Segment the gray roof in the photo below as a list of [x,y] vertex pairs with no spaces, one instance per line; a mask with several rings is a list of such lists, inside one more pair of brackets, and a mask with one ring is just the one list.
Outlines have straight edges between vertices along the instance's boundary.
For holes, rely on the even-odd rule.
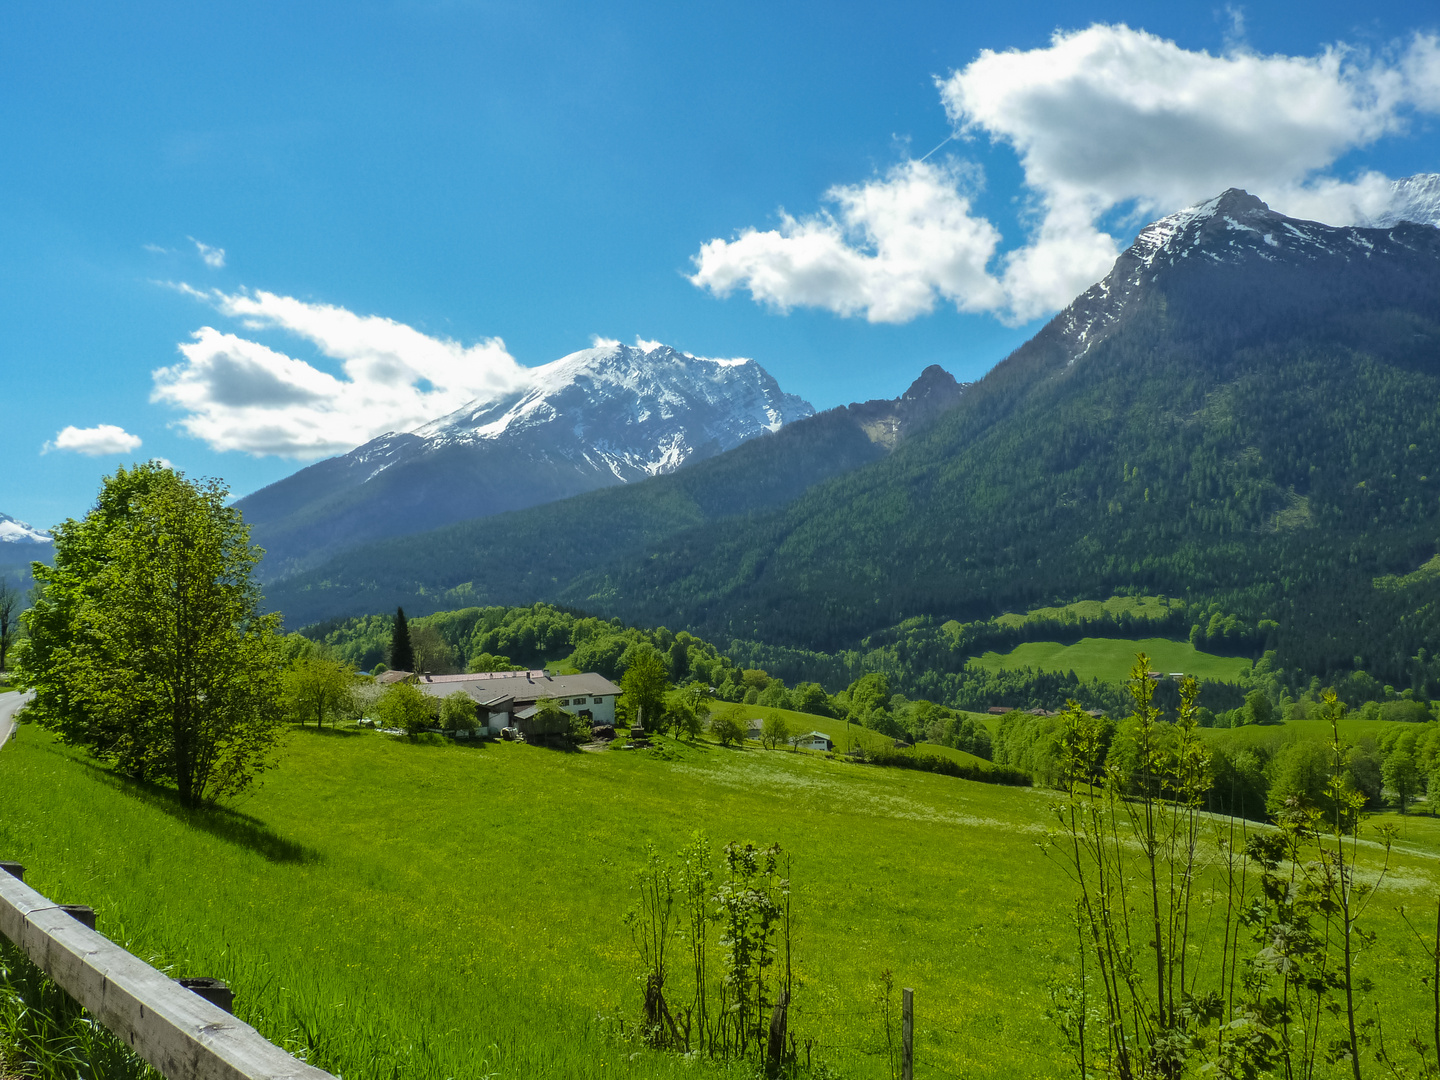
[[508,699],[520,706],[531,704],[543,697],[564,698],[583,696],[615,696],[621,693],[621,688],[597,673],[551,676],[542,671],[532,670],[519,672],[483,673],[421,677],[419,687],[428,695],[444,697],[458,690],[464,691],[481,705],[497,709],[503,700]]

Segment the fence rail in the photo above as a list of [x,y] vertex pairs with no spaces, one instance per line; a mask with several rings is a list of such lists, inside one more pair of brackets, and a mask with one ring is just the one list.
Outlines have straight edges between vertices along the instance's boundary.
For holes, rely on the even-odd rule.
[[333,1080],[330,1074],[303,1063],[266,1040],[259,1032],[122,949],[10,873],[0,872],[0,931],[105,1027],[169,1080]]

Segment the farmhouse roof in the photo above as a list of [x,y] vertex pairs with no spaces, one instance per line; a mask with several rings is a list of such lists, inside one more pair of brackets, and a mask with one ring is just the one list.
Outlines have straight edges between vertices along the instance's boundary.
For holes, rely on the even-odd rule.
[[564,698],[584,696],[616,696],[622,692],[620,687],[597,673],[552,676],[541,670],[516,672],[478,673],[422,677],[419,686],[428,695],[444,697],[458,690],[463,691],[483,705],[508,699],[521,706],[532,704],[542,698]]

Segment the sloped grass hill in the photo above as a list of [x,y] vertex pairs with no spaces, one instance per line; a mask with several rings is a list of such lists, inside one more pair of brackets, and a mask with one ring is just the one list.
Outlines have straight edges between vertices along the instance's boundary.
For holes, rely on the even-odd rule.
[[[890,1075],[877,996],[882,971],[916,992],[917,1076],[1046,1077],[1073,1071],[1045,1014],[1047,978],[1063,974],[1074,941],[1072,885],[1036,843],[1053,822],[1048,793],[856,765],[795,753],[663,743],[663,752],[560,753],[506,743],[475,747],[416,745],[372,734],[296,731],[279,767],[250,797],[217,811],[184,812],[158,791],[116,777],[29,725],[0,754],[0,852],[28,865],[27,878],[49,897],[96,906],[101,931],[177,974],[221,976],[237,990],[238,1014],[273,1039],[348,1080],[438,1080],[457,1076],[613,1078],[715,1074],[620,1036],[620,1019],[633,1034],[643,991],[623,915],[636,901],[632,877],[649,844],[674,852],[701,826],[716,840],[778,841],[792,853],[798,987],[791,1027],[818,1074],[877,1079]],[[1403,854],[1370,918],[1381,944],[1361,961],[1399,1024],[1419,1019],[1429,961],[1397,920],[1396,904],[1420,904],[1433,894],[1434,850]],[[682,962],[670,987],[678,1000],[686,993]]]
[[1188,643],[1156,638],[1137,640],[1086,637],[1073,644],[1065,645],[1055,642],[1035,642],[1022,644],[1005,653],[988,651],[974,662],[981,668],[992,671],[1032,668],[1047,671],[1074,671],[1080,679],[1119,683],[1128,678],[1138,650],[1150,656],[1152,668],[1166,673],[1179,671],[1203,680],[1236,683],[1251,671],[1251,662],[1243,658],[1219,657],[1198,650]]

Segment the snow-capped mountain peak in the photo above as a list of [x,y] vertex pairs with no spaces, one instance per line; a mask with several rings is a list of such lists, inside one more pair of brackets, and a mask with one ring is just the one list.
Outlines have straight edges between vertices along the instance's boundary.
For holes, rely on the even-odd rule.
[[1284,216],[1244,190],[1234,189],[1155,221],[1141,230],[1133,245],[1118,257],[1109,275],[1073,301],[1051,324],[1066,342],[1070,363],[1075,363],[1118,326],[1137,299],[1162,279],[1177,273],[1186,274],[1203,266],[1236,267],[1265,263],[1316,267],[1415,251],[1433,245],[1435,225],[1440,225],[1440,174],[1426,174],[1397,181],[1390,211],[1372,226],[1334,226]]
[[25,522],[0,512],[0,543],[17,545],[31,545],[49,547],[53,542],[52,537],[44,530],[36,529]]
[[654,341],[630,346],[613,342],[576,352],[532,370],[526,386],[496,399],[478,399],[411,432],[434,446],[521,437],[526,431],[561,424],[575,441],[594,450],[589,459],[601,463],[621,479],[672,471],[701,447],[716,441],[723,450],[753,436],[814,412],[807,402],[782,392],[766,371],[749,358],[719,360],[691,355]]
[[520,386],[503,394],[476,399],[409,432],[385,434],[344,455],[317,463],[238,502],[275,573],[318,551],[554,501],[597,488],[671,472],[694,460],[715,455],[815,412],[808,402],[782,391],[774,378],[752,358],[716,359],[696,356],[650,340],[630,345],[607,340],[529,370]]
[[1370,227],[1387,228],[1405,221],[1440,227],[1440,173],[1418,174],[1395,181],[1392,186],[1392,196],[1388,208],[1364,223]]

